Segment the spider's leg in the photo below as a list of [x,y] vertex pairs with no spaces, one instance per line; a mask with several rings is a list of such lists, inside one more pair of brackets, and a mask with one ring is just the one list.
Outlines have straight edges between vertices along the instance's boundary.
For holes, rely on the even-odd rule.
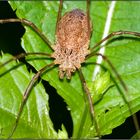
[[[132,35],[138,37],[140,37],[140,33],[139,32],[127,31],[120,31],[122,30],[114,32],[111,33],[100,41],[93,46],[93,48],[91,48],[91,52],[95,51],[96,48],[104,42],[114,36],[126,35],[124,34],[128,35]],[[99,48],[103,47],[105,46],[101,46]]]
[[85,102],[87,105],[87,107],[88,105],[90,110],[92,121],[96,122],[95,123],[95,127],[97,132],[97,134],[100,138],[100,133],[99,126],[97,122],[95,113],[92,101],[91,95],[86,83],[84,76],[81,69],[78,70],[78,71],[81,82],[83,89],[86,94]]
[[57,18],[56,26],[55,30],[55,34],[56,34],[59,20],[61,19],[61,15],[63,6],[63,0],[60,0],[59,8]]
[[32,55],[47,56],[45,57],[49,58],[52,56],[50,54],[37,52],[35,53],[22,53],[14,56],[10,59],[4,63],[0,65],[0,68],[9,63],[15,60],[18,60],[27,56]]
[[33,87],[36,82],[41,75],[49,68],[55,65],[56,64],[52,63],[50,64],[45,66],[41,69],[34,75],[32,79],[28,85],[28,86],[25,91],[23,96],[21,104],[19,110],[16,120],[11,132],[10,131],[10,136],[9,134],[8,139],[11,138],[15,131],[17,127],[20,117],[22,113],[22,111],[26,102]]
[[[102,55],[104,54],[96,53],[92,52],[94,53],[89,54],[86,59],[87,59],[93,56],[101,56],[107,63],[113,71],[119,81],[127,94],[128,90],[127,87],[125,83],[119,74],[116,69],[108,58],[109,57]],[[132,115],[134,124],[137,132],[138,132],[139,128],[140,130],[138,123],[139,125],[138,120],[135,114]],[[120,92],[129,109],[130,114],[132,114],[131,107],[130,103],[129,103],[122,92]]]
[[108,56],[104,56],[103,54],[92,52],[94,53],[90,53],[86,58],[87,59],[93,56],[101,56],[109,65],[113,71],[114,73],[115,74],[122,85],[125,91],[127,92],[128,90],[126,85],[120,76],[115,68],[111,62],[107,57]]
[[53,49],[51,43],[48,39],[40,30],[39,28],[38,30],[38,28],[35,24],[28,20],[24,19],[21,19],[12,18],[8,19],[0,19],[0,24],[9,23],[17,23],[15,22],[19,23],[18,22],[30,27],[42,38],[42,41],[43,39],[45,43],[49,45],[49,47]]

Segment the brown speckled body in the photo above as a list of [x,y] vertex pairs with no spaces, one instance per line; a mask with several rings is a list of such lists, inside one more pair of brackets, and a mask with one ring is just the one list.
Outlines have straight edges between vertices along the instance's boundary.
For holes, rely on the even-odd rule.
[[91,28],[91,24],[88,30],[88,21],[87,17],[84,12],[78,9],[76,9],[67,13],[62,17],[58,23],[57,29],[56,32],[56,42],[54,46],[54,52],[52,55],[53,58],[55,58],[54,64],[59,64],[59,77],[62,78],[63,78],[66,73],[67,80],[71,78],[71,73],[80,68],[82,63],[85,61],[85,57],[89,54],[89,50],[88,50],[90,38]]

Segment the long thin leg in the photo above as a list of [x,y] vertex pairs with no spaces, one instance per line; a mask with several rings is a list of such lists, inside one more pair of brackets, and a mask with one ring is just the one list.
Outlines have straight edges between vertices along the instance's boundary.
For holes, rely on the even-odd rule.
[[35,53],[22,53],[15,56],[14,56],[10,59],[4,63],[0,65],[0,68],[9,63],[15,60],[18,60],[27,56],[32,55],[36,55],[47,56],[49,59],[51,56],[51,55],[46,53],[42,53],[38,52],[40,53],[37,52]]
[[93,56],[101,56],[109,65],[115,74],[122,85],[125,91],[127,92],[128,90],[126,85],[122,79],[121,78],[117,71],[111,62],[107,57],[108,56],[103,56],[105,55],[98,53],[94,53],[94,52],[90,54],[89,54],[86,59],[87,59]]
[[56,34],[59,20],[61,19],[61,15],[63,6],[63,0],[60,0],[59,8],[57,18],[56,26],[55,30],[55,34]]
[[[86,94],[86,96],[88,100],[89,105],[88,105],[90,110],[92,121],[94,120],[95,122],[95,127],[98,135],[100,138],[100,132],[98,124],[95,115],[96,117],[95,112],[93,106],[91,95],[86,83],[84,76],[81,69],[78,70],[79,74],[79,75],[83,89]],[[85,103],[87,103],[86,99],[85,98]]]
[[[118,73],[117,71],[109,59],[105,56],[103,54],[97,53],[95,54],[94,52],[90,54],[87,58],[87,59],[93,56],[101,56],[108,64],[111,68],[118,79],[126,92],[127,94],[128,90],[126,84],[124,82],[121,77]],[[140,129],[138,123],[139,125],[137,118],[135,114],[131,116],[133,116],[133,120],[137,133],[139,129]],[[130,114],[132,114],[131,107],[130,103],[128,102],[123,94],[121,94],[124,100],[128,106]]]
[[97,48],[97,46],[101,45],[103,42],[109,39],[114,36],[122,35],[126,34],[129,35],[133,35],[137,37],[140,37],[140,33],[139,32],[125,31],[115,31],[117,32],[113,32],[100,41],[96,44],[95,44],[93,48],[91,48],[91,52],[92,52],[96,49],[94,48]]
[[15,131],[17,127],[20,117],[22,113],[23,108],[30,94],[30,92],[32,89],[34,85],[40,76],[49,68],[55,65],[56,64],[52,63],[48,65],[47,65],[38,71],[33,77],[25,91],[23,96],[21,104],[19,110],[16,120],[16,121],[12,130],[8,138],[8,139],[11,138]]
[[12,22],[10,23],[13,23],[17,22],[18,24],[18,22],[26,25],[32,28],[44,41],[44,42],[48,44],[51,49],[53,49],[51,44],[47,37],[41,32],[35,24],[28,20],[24,19],[17,19],[12,18],[8,19],[0,19],[0,24],[8,23]]

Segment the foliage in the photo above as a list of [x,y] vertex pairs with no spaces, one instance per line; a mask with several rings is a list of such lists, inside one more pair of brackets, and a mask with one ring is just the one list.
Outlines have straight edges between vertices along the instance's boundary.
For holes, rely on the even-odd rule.
[[[83,71],[87,82],[92,94],[96,98],[95,93],[103,94],[102,98],[96,103],[94,105],[96,116],[100,130],[101,135],[111,134],[113,128],[114,128],[123,123],[127,117],[131,115],[127,104],[118,90],[119,86],[125,95],[125,96],[131,107],[131,111],[134,113],[140,110],[140,79],[139,81],[140,73],[140,67],[139,63],[140,59],[140,46],[139,48],[140,40],[137,38],[133,38],[129,36],[124,36],[126,37],[112,39],[106,46],[106,54],[111,61],[126,84],[129,90],[127,94],[123,91],[122,86],[114,75],[112,71],[105,62],[103,64],[107,69],[101,69],[101,73],[97,77],[93,84],[98,85],[98,88],[92,86],[92,75],[94,71],[95,65],[90,62],[95,61],[95,58],[90,59],[86,65],[83,65]],[[0,69],[0,113],[4,115],[0,115],[0,128],[2,129],[2,133],[1,137],[7,137],[14,123],[23,94],[29,82],[33,76],[32,72],[29,73],[23,64],[13,62]],[[17,129],[13,136],[15,138],[66,138],[67,134],[63,125],[61,130],[57,133],[54,129],[48,113],[48,97],[41,82],[33,88],[33,89],[24,109]],[[84,94],[81,85],[77,72],[75,73],[70,81],[65,80],[60,80],[58,76],[58,68],[56,67],[43,75],[42,78],[50,83],[57,91],[59,95],[63,97],[68,106],[67,107],[71,112],[74,127],[73,134],[73,138],[81,137],[84,138],[97,136],[95,126],[91,120],[90,113],[85,105],[83,94]],[[11,1],[10,3],[14,11],[16,8],[16,13],[18,17],[27,19],[33,22],[48,38],[53,44],[55,40],[55,29],[59,2],[55,1],[38,1],[34,2],[22,1]],[[140,31],[139,20],[140,16],[138,14],[140,4],[135,2],[123,2],[121,1],[116,3],[115,9],[111,23],[110,32],[120,30]],[[90,11],[91,20],[94,23],[93,28],[93,34],[91,40],[91,47],[101,39],[104,31],[104,27],[110,2],[99,2],[91,2]],[[24,26],[26,31],[22,39],[22,46],[26,52],[44,52],[51,53],[52,51],[31,28]],[[78,8],[86,10],[86,5],[84,1],[77,1],[73,2],[67,0],[64,4],[62,14],[75,8]],[[29,62],[37,71],[53,60],[46,60],[33,60]],[[0,62],[1,64],[10,58],[9,54],[3,54]],[[112,81],[112,77],[118,84],[118,86]]]

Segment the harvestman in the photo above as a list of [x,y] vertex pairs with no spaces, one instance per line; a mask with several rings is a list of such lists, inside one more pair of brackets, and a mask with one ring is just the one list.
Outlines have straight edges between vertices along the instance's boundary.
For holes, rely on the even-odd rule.
[[[63,0],[60,0],[59,10],[58,13],[56,27],[56,41],[54,45],[51,45],[51,44],[47,38],[33,23],[25,19],[4,19],[0,20],[1,24],[5,23],[14,22],[19,22],[31,27],[54,51],[52,54],[42,53],[39,52],[35,53],[24,53],[17,55],[11,59],[0,66],[1,67],[5,65],[14,60],[17,60],[21,58],[25,57],[29,55],[43,55],[54,59],[54,62],[48,65],[47,65],[38,71],[33,77],[25,91],[24,94],[19,110],[15,124],[8,138],[12,137],[12,136],[16,129],[22,112],[24,106],[28,98],[30,92],[33,86],[36,82],[39,77],[49,68],[54,66],[55,65],[59,65],[59,76],[61,80],[65,75],[67,79],[70,79],[72,74],[76,71],[78,71],[81,82],[83,89],[86,94],[87,98],[88,99],[85,99],[86,104],[88,100],[88,104],[91,115],[91,118],[94,119],[95,125],[97,132],[98,136],[100,136],[100,133],[98,124],[95,117],[95,114],[89,89],[88,88],[83,74],[81,68],[81,63],[83,63],[89,58],[93,56],[101,56],[109,65],[110,66],[120,82],[126,92],[127,88],[125,84],[108,58],[102,54],[99,54],[96,49],[99,46],[105,41],[114,36],[116,36],[126,34],[133,35],[139,37],[140,37],[140,33],[136,32],[128,31],[119,31],[113,32],[103,39],[96,44],[93,48],[89,49],[90,38],[92,30],[92,25],[90,21],[89,11],[90,1],[91,0],[87,0],[87,2],[86,15],[82,10],[78,9],[75,9],[67,13],[63,16],[61,18],[61,13],[63,4]],[[137,130],[139,129],[137,122],[134,122]]]

